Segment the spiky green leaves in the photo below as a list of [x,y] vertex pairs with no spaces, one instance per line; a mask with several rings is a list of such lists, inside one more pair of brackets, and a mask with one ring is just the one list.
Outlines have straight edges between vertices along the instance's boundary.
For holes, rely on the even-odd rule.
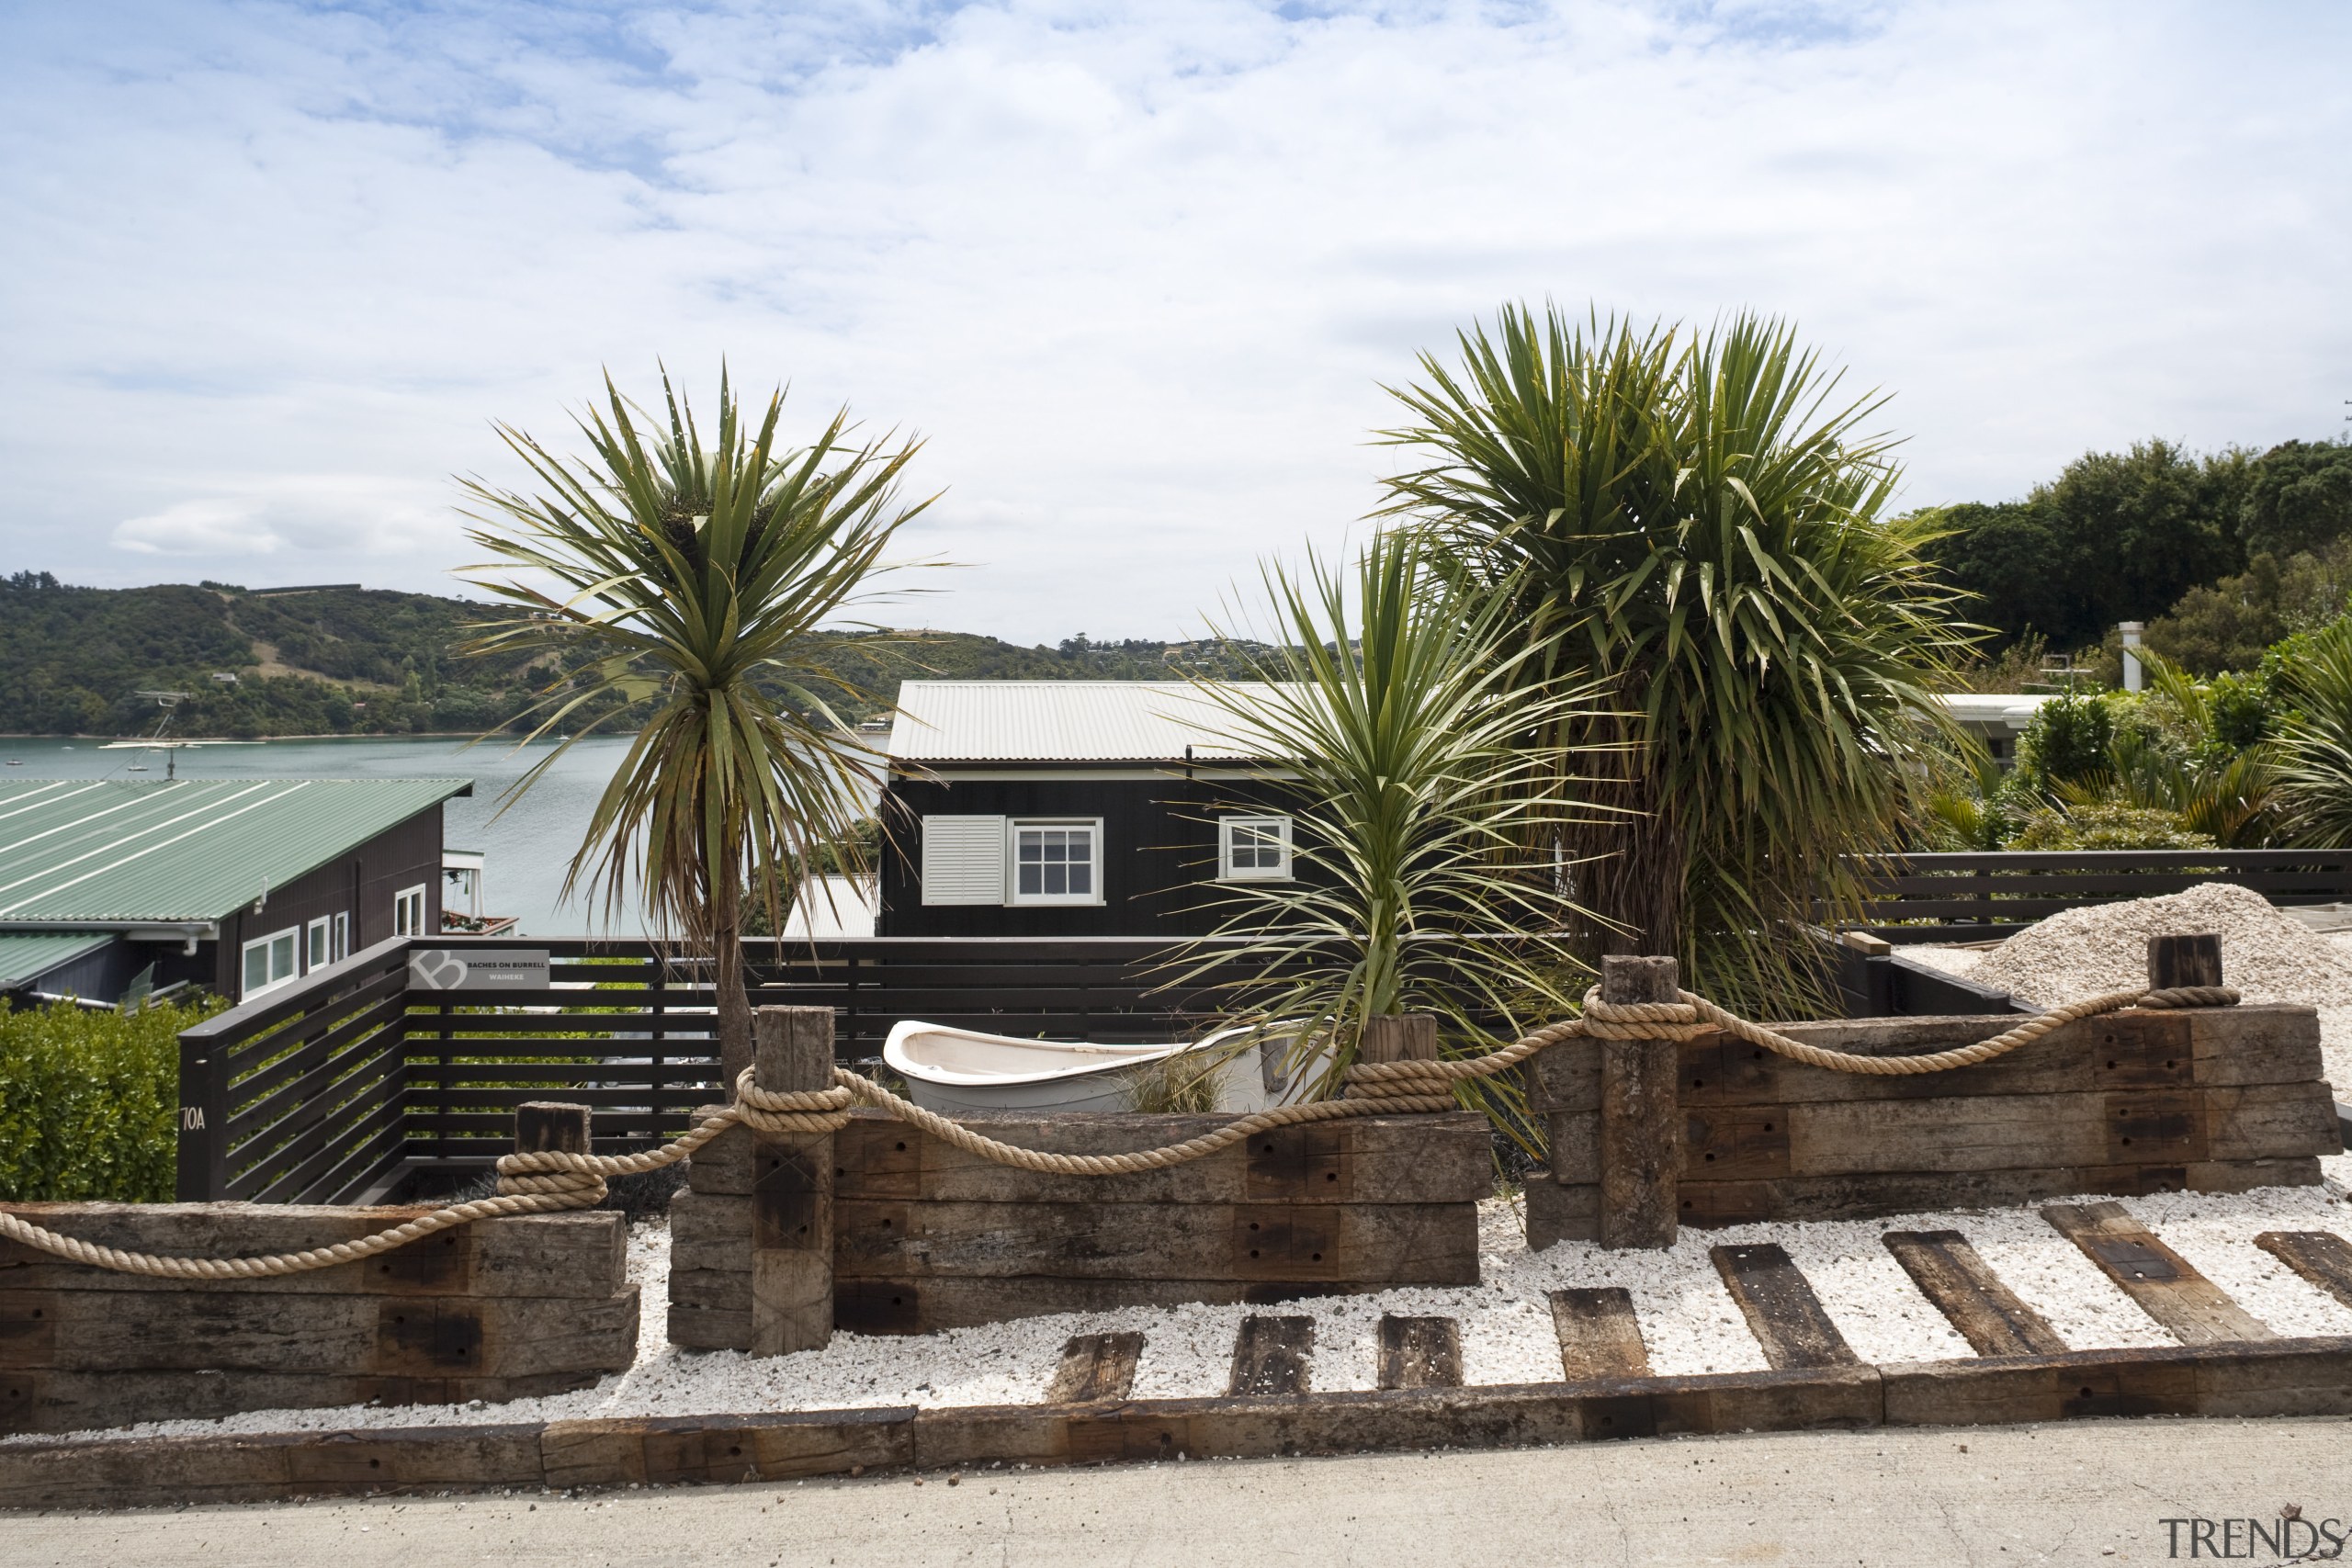
[[1334,1070],[1349,1062],[1365,1018],[1418,1011],[1440,1014],[1457,1041],[1561,1017],[1582,987],[1555,939],[1570,915],[1552,840],[1570,814],[1557,761],[1523,744],[1527,724],[1559,725],[1582,709],[1586,694],[1563,684],[1531,692],[1519,684],[1521,668],[1544,651],[1510,625],[1511,602],[1440,578],[1420,538],[1400,532],[1377,538],[1349,570],[1311,561],[1301,577],[1270,566],[1264,575],[1276,625],[1258,685],[1198,684],[1227,747],[1278,769],[1295,810],[1295,881],[1232,885],[1219,938],[1244,940],[1215,959],[1251,974],[1261,1019],[1287,1021],[1303,1039],[1338,1042]]
[[1625,761],[1591,798],[1637,817],[1578,834],[1593,902],[1611,923],[1592,932],[1594,944],[1677,953],[1702,985],[1738,1006],[1801,1006],[1809,990],[1792,924],[1856,908],[1859,888],[1839,856],[1890,845],[1913,810],[1922,743],[1944,720],[1935,697],[1969,634],[1920,556],[1921,528],[1883,516],[1896,477],[1889,442],[1864,430],[1879,401],[1838,399],[1837,381],[1781,323],[1742,315],[1702,335],[1506,308],[1494,327],[1463,333],[1458,369],[1424,355],[1421,383],[1394,390],[1410,423],[1383,434],[1422,462],[1389,481],[1385,513],[1411,517],[1448,557],[1442,570],[1513,604],[1509,622],[1546,651],[1519,665],[1527,689],[1561,678],[1600,682],[1612,711],[1550,738],[1566,748],[1609,742]]
[[605,403],[579,420],[590,456],[567,459],[511,426],[500,433],[537,480],[537,494],[465,482],[479,526],[469,536],[497,558],[470,573],[516,613],[487,625],[477,649],[543,656],[560,671],[535,706],[533,738],[569,728],[571,738],[539,760],[515,788],[528,788],[606,713],[651,696],[659,703],[599,800],[566,886],[585,885],[616,910],[638,886],[658,927],[727,948],[740,928],[739,888],[756,887],[775,915],[789,866],[821,844],[847,840],[865,807],[872,756],[836,717],[834,701],[864,694],[808,649],[808,635],[862,599],[897,531],[928,503],[900,504],[896,488],[918,445],[852,441],[847,413],[837,413],[806,447],[779,447],[780,391],[748,423],[722,373],[715,438],[707,441],[663,374],[664,417],[655,423],[606,382]]

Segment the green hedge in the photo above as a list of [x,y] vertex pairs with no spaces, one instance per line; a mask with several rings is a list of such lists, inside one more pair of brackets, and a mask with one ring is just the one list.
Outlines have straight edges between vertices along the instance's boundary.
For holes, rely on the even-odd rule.
[[175,1195],[177,1033],[220,1008],[219,1002],[156,1006],[132,1018],[62,1004],[16,1010],[0,999],[0,1201],[169,1201]]

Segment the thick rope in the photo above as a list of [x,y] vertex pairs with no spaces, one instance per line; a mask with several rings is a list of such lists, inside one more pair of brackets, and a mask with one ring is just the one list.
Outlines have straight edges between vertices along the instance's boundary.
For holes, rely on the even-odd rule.
[[837,1067],[830,1089],[792,1092],[762,1089],[746,1068],[736,1083],[738,1100],[662,1147],[622,1156],[551,1151],[508,1154],[497,1160],[498,1195],[444,1207],[369,1236],[300,1252],[223,1259],[178,1257],[122,1250],[67,1236],[0,1210],[0,1236],[86,1266],[155,1278],[231,1280],[277,1277],[356,1262],[474,1220],[589,1208],[605,1199],[608,1176],[646,1172],[677,1162],[739,1122],[764,1134],[804,1135],[831,1134],[848,1124],[854,1104],[864,1102],[957,1147],[993,1161],[1045,1175],[1121,1176],[1181,1166],[1277,1127],[1360,1116],[1441,1112],[1456,1109],[1455,1086],[1500,1073],[1555,1044],[1572,1038],[1687,1040],[1716,1030],[1815,1067],[1877,1076],[1924,1074],[1976,1065],[2015,1050],[2071,1021],[2132,1006],[2154,1009],[2230,1006],[2240,999],[2228,987],[2111,992],[2046,1011],[1984,1042],[1953,1050],[1920,1055],[1871,1056],[1817,1048],[1746,1021],[1690,992],[1674,1003],[1609,1004],[1589,991],[1583,1017],[1545,1026],[1502,1048],[1474,1058],[1355,1064],[1347,1070],[1345,1098],[1294,1104],[1243,1116],[1208,1134],[1161,1148],[1113,1155],[1068,1155],[1002,1143],[914,1104],[869,1079]]

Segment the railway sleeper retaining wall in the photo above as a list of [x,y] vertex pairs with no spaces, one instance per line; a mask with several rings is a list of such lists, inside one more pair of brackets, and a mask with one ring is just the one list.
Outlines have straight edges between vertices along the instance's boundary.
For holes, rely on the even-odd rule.
[[[271,1279],[212,1280],[159,1279],[76,1265],[19,1244],[0,1240],[0,1433],[43,1433],[271,1408],[507,1400],[585,1387],[633,1363],[639,1326],[639,1291],[625,1279],[625,1223],[617,1212],[583,1212],[480,1220],[356,1262]],[[123,1249],[223,1258],[301,1250],[353,1240],[429,1213],[424,1208],[73,1202],[11,1204],[8,1212],[62,1234]]]
[[[2318,1156],[2343,1151],[2332,1091],[2324,1077],[2317,1013],[2307,1005],[2245,1004],[2224,1008],[2123,1010],[2068,1023],[2020,1050],[1973,1066],[1918,1076],[1869,1076],[1810,1066],[1717,1032],[1678,1044],[1679,1223],[1703,1227],[1776,1220],[1847,1219],[1927,1210],[2019,1204],[2083,1192],[2129,1196],[2165,1190],[2230,1191],[2319,1182]],[[1552,1170],[1527,1184],[1529,1244],[1600,1236],[1601,1069],[1595,1051],[1546,1050],[1531,1063],[1531,1107],[1547,1119]],[[1777,1032],[1810,1044],[1860,1055],[1922,1055],[1984,1041],[2019,1021],[2014,1015],[1865,1019],[1773,1025]]]
[[[1115,1177],[1050,1176],[990,1162],[874,1111],[859,1111],[835,1137],[831,1188],[834,1324],[843,1330],[907,1335],[1046,1314],[1182,1302],[1263,1302],[1414,1285],[1474,1285],[1478,1280],[1476,1202],[1494,1187],[1487,1122],[1472,1113],[1358,1118],[1280,1128],[1179,1168]],[[754,1230],[787,1227],[794,1194],[761,1179],[759,1143],[740,1126],[699,1149],[689,1163],[689,1186],[673,1200],[669,1331],[673,1345],[707,1349],[752,1348]],[[1182,1142],[1238,1120],[1226,1115],[1083,1112],[1044,1117],[1016,1113],[962,1114],[956,1119],[1002,1142],[1068,1155],[1126,1153]]]

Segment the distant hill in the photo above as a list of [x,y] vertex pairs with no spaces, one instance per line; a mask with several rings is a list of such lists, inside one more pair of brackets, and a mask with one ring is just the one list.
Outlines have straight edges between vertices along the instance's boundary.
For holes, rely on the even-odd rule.
[[[470,601],[347,586],[256,591],[220,582],[108,590],[62,585],[50,573],[25,571],[0,580],[0,733],[130,736],[153,729],[158,705],[140,691],[186,691],[172,729],[176,736],[244,739],[319,734],[479,733],[507,726],[555,670],[526,668],[524,660],[465,658],[456,651],[492,607]],[[845,674],[891,700],[901,679],[1170,679],[1188,671],[1216,675],[1246,673],[1246,645],[1068,639],[1057,646],[1026,648],[968,633],[822,634]]]

